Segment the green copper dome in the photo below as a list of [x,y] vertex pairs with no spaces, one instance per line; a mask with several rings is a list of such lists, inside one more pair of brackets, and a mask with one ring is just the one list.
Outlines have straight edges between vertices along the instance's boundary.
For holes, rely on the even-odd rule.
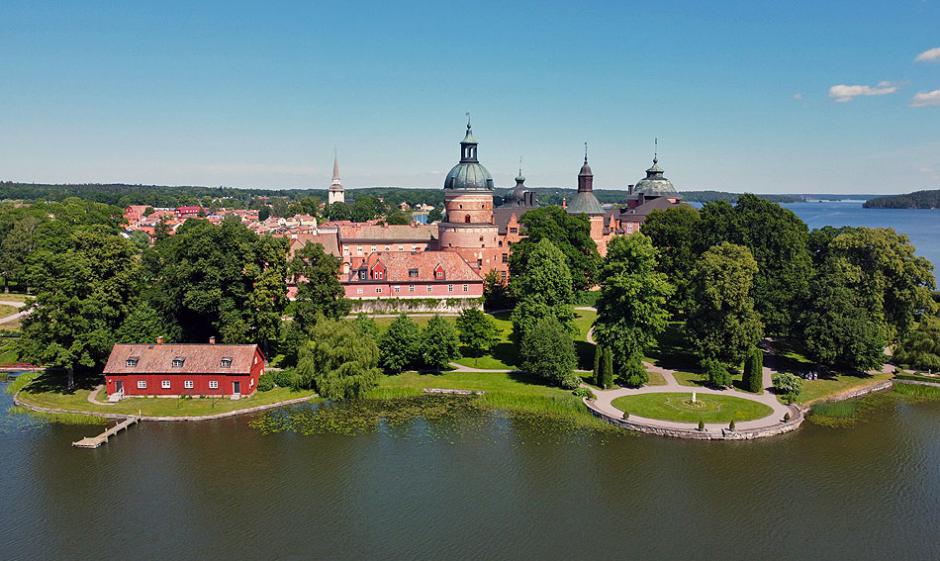
[[646,177],[637,182],[633,189],[633,193],[638,194],[642,194],[647,197],[669,196],[678,195],[677,191],[671,182],[663,176],[664,170],[659,166],[657,157],[654,157],[652,166],[646,170]]
[[469,121],[465,137],[461,143],[461,158],[459,163],[453,167],[447,175],[444,182],[444,190],[490,191],[494,190],[494,182],[489,172],[477,159],[477,142],[472,133]]

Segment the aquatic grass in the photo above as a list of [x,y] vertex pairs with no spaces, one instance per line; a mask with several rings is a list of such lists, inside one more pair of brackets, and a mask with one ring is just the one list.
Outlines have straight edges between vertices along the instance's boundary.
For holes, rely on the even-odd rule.
[[112,422],[108,419],[103,417],[88,415],[65,413],[53,413],[36,411],[20,406],[11,406],[8,410],[9,415],[25,415],[45,422],[68,425],[106,425]]
[[38,372],[28,372],[19,375],[6,385],[6,392],[11,395],[15,394],[36,379],[42,373]]
[[936,386],[930,386],[918,384],[894,384],[892,393],[909,401],[931,401],[940,400],[940,387]]

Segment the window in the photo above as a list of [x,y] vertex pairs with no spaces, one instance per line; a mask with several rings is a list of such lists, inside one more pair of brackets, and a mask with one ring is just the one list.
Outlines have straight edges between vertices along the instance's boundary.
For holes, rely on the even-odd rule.
[[363,294],[363,289],[361,288],[357,288],[356,290],[356,294]]
[[127,367],[136,367],[138,363],[139,358],[137,357],[129,357],[126,361],[125,363]]
[[450,284],[448,286],[448,292],[453,292],[454,288],[454,285]]
[[435,272],[435,278],[441,280],[445,279],[445,275],[443,270],[438,270],[436,271]]
[[478,258],[477,263],[478,268],[482,268],[483,264],[483,259],[479,259]]
[[501,257],[502,264],[503,263],[508,263],[509,261],[509,257],[508,253],[503,253]]
[[483,242],[484,241],[484,237],[482,236],[480,236],[479,239],[480,242]]
[[371,248],[371,252],[375,252],[377,248],[375,245],[372,245]]
[[418,251],[418,247],[417,245],[413,245],[411,249],[413,252],[417,252]]
[[359,273],[359,279],[362,280],[367,280],[367,271],[365,270],[360,270]]
[[362,246],[357,246],[357,254],[362,256],[363,250]]
[[137,384],[137,389],[147,389],[147,381],[143,380],[138,380],[136,386]]
[[415,291],[415,285],[411,284],[410,286],[409,284],[409,293],[414,293]]
[[219,382],[216,380],[210,380],[209,383],[209,388],[212,389],[218,389],[219,387]]
[[192,389],[194,388],[194,384],[193,380],[185,380],[184,383],[184,388],[187,389]]
[[375,279],[380,280],[382,280],[384,277],[384,272],[382,271],[376,271],[375,274]]
[[229,357],[223,357],[220,361],[220,367],[223,368],[227,368],[231,367],[233,358]]
[[255,384],[253,377],[251,380],[250,378],[249,388],[254,387],[254,382]]
[[403,245],[399,245],[398,247],[398,251],[404,251],[404,247]]
[[385,247],[385,251],[389,251],[390,247],[391,246],[386,245]]
[[162,380],[161,383],[161,388],[164,389],[170,389],[171,385],[171,384],[170,380]]
[[416,268],[411,268],[408,270],[408,274],[409,278],[417,278],[419,274],[419,270]]
[[469,292],[469,286],[468,284],[464,284],[463,287],[463,292]]
[[184,365],[185,359],[184,357],[177,357],[172,360],[172,363],[171,363],[173,367],[181,367]]
[[393,289],[394,293],[400,293],[400,286],[394,286]]
[[432,293],[433,288],[432,285],[428,285],[427,287],[427,291],[428,293]]
[[518,233],[518,229],[517,227],[514,227],[510,228],[510,233]]
[[465,215],[465,223],[470,223],[471,221],[471,217],[468,213],[468,215]]
[[376,295],[377,294],[381,294],[383,291],[383,289],[379,287],[378,286],[375,290]]
[[499,240],[498,245],[498,247],[502,247],[503,245],[503,241],[501,240]]

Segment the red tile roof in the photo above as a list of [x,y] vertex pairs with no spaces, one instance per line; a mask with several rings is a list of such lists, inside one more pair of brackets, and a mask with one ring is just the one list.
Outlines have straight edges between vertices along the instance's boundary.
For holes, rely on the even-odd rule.
[[[162,374],[249,374],[254,363],[255,354],[260,352],[257,344],[234,345],[164,343],[166,344],[115,344],[104,369],[104,374]],[[222,358],[231,358],[231,367],[221,367]],[[183,365],[174,367],[172,362],[176,358],[184,358]],[[128,359],[137,358],[136,366],[129,366]]]
[[[380,282],[430,282],[434,281],[443,282],[483,282],[482,278],[467,262],[459,253],[447,251],[400,252],[390,251],[388,252],[374,252],[364,259],[361,266],[372,268],[375,264],[380,263],[386,268],[385,278]],[[439,265],[445,270],[445,280],[435,279],[434,271]],[[365,282],[358,280],[357,269],[353,267],[348,277],[349,282]],[[417,269],[417,277],[411,277],[408,272],[412,269]]]
[[339,227],[339,239],[344,242],[384,241],[393,242],[430,242],[438,238],[438,229],[436,224],[429,225],[423,224],[399,225],[376,225],[365,223],[352,223],[338,222],[334,224]]

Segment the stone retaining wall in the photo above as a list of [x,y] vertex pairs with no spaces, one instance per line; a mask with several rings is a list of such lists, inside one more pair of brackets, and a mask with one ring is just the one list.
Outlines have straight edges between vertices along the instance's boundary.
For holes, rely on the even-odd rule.
[[663,437],[702,440],[751,440],[779,435],[795,430],[803,423],[804,416],[801,410],[795,406],[790,406],[791,418],[787,423],[782,421],[774,425],[765,428],[735,430],[723,429],[719,432],[711,431],[700,431],[696,429],[676,429],[646,425],[629,420],[613,418],[595,408],[593,403],[584,397],[583,402],[592,414],[616,426],[629,430]]

